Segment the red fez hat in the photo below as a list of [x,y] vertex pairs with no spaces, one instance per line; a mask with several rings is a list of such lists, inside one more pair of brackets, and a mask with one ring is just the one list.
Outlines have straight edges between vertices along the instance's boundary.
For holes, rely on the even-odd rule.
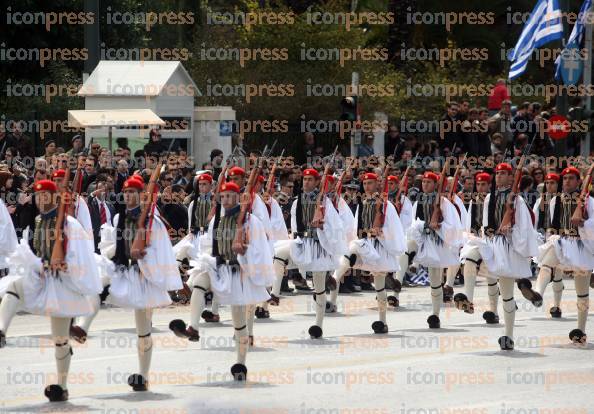
[[377,180],[378,178],[377,174],[369,172],[363,175],[363,181],[368,180]]
[[336,180],[335,176],[331,175],[328,175],[327,178],[328,183],[334,183]]
[[231,177],[236,176],[245,176],[245,171],[243,168],[236,166],[235,166],[231,168],[230,167],[228,175]]
[[475,180],[477,182],[485,182],[490,183],[491,181],[491,175],[485,172],[481,172],[476,175]]
[[562,171],[561,175],[564,176],[568,174],[572,174],[576,175],[577,178],[580,178],[580,173],[578,169],[574,167],[570,166],[569,166]]
[[260,183],[264,183],[265,181],[265,180],[264,176],[260,175],[259,175],[257,179],[258,182]]
[[558,182],[560,181],[560,177],[558,174],[554,173],[547,173],[545,177],[545,181],[554,181]]
[[398,183],[399,181],[398,177],[396,176],[390,175],[387,177],[387,181],[390,182],[394,182]]
[[307,176],[312,176],[316,178],[319,178],[319,174],[317,170],[313,169],[309,168],[311,169],[305,169],[302,174],[304,177]]
[[239,193],[240,191],[240,189],[238,185],[232,182],[227,182],[221,185],[221,192],[226,192],[230,191],[232,192]]
[[124,182],[123,189],[134,189],[140,191],[144,190],[144,182],[138,179],[136,176],[133,176],[129,178]]
[[512,166],[508,163],[501,163],[496,166],[496,171],[506,171],[510,172],[513,170]]
[[209,174],[208,174],[204,173],[206,174],[202,174],[197,177],[197,181],[208,181],[210,184],[213,180],[213,177]]
[[57,191],[57,187],[56,183],[50,180],[38,180],[34,185],[34,190],[35,192],[44,191],[56,192]]
[[439,180],[439,175],[431,171],[427,171],[423,174],[423,178],[432,180],[436,182]]
[[54,171],[52,175],[52,179],[59,178],[65,178],[66,172],[64,169],[59,169],[55,171]]

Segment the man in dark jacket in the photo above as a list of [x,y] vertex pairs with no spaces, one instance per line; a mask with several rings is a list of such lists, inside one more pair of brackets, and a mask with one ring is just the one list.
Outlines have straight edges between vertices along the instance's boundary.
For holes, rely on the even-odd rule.
[[106,196],[110,191],[110,183],[109,183],[106,175],[99,174],[95,181],[96,189],[88,196],[88,206],[92,224],[95,250],[96,253],[99,253],[98,244],[100,240],[100,229],[103,224],[107,223],[112,224],[112,219],[115,214],[115,210],[112,204],[107,201]]

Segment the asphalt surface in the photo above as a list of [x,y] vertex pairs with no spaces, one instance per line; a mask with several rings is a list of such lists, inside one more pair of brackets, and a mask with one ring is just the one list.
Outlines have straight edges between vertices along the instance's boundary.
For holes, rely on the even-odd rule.
[[406,288],[401,295],[401,307],[388,313],[389,334],[373,335],[370,324],[378,318],[373,292],[339,296],[338,313],[326,317],[323,340],[311,340],[306,332],[314,320],[314,304],[310,294],[284,297],[279,308],[271,307],[271,319],[257,320],[255,326],[255,346],[248,354],[248,382],[233,383],[229,370],[235,359],[229,308],[221,308],[221,323],[200,325],[201,342],[191,343],[176,337],[168,329],[169,320],[180,317],[188,321],[190,306],[173,306],[156,311],[153,320],[154,351],[148,392],[132,392],[125,380],[138,369],[133,311],[103,307],[92,326],[88,342],[74,347],[69,380],[70,401],[49,404],[43,395],[44,386],[55,381],[54,349],[49,337],[49,319],[41,316],[16,315],[8,335],[7,346],[0,350],[0,412],[56,412],[118,414],[252,413],[257,414],[287,413],[310,414],[350,413],[365,414],[535,414],[571,414],[594,413],[594,343],[578,346],[569,343],[568,332],[576,326],[575,292],[572,279],[566,279],[562,307],[563,319],[553,321],[548,314],[552,298],[552,289],[546,291],[544,307],[536,309],[516,291],[519,309],[515,320],[515,351],[500,351],[497,340],[503,333],[503,325],[486,325],[481,316],[487,304],[486,284],[482,280],[475,294],[475,314],[465,314],[446,304],[442,309],[440,330],[429,330],[425,321],[431,309],[429,288]]

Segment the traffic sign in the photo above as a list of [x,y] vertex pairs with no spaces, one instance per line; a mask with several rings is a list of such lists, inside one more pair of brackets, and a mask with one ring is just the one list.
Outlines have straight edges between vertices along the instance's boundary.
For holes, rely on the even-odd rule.
[[561,54],[560,69],[563,81],[567,85],[575,85],[580,81],[583,70],[584,61],[580,54],[580,50],[576,41],[575,40],[568,44]]
[[559,140],[566,138],[571,131],[571,124],[567,118],[561,115],[554,115],[548,120],[547,125],[547,129],[549,136],[553,139]]

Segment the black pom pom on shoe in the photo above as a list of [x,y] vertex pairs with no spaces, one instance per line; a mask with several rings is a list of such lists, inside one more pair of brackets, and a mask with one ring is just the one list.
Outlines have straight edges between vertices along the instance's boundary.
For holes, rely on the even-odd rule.
[[384,334],[388,332],[388,325],[381,321],[376,321],[372,323],[372,328],[375,334]]
[[499,323],[499,319],[498,315],[491,311],[485,311],[483,314],[483,318],[486,322],[488,324],[497,324]]
[[311,338],[313,339],[317,339],[321,337],[323,333],[322,328],[316,325],[313,325],[309,328],[308,332]]
[[60,385],[54,384],[46,387],[44,391],[44,395],[48,398],[50,402],[60,402],[67,401],[69,396],[68,395],[68,391],[63,389]]
[[232,366],[230,371],[235,381],[246,381],[247,377],[247,368],[246,366],[242,364],[237,363]]
[[582,344],[586,343],[587,339],[586,335],[582,330],[578,329],[574,329],[569,333],[569,337],[571,341],[575,344]]
[[146,380],[142,375],[138,374],[133,374],[129,376],[127,381],[129,386],[131,386],[134,391],[147,391],[148,389],[148,384]]
[[510,337],[506,336],[501,336],[498,340],[501,350],[513,350],[514,348],[514,342]]
[[440,320],[438,316],[436,315],[432,315],[428,317],[427,322],[429,326],[430,329],[439,329],[440,327]]
[[561,318],[562,316],[562,312],[560,308],[558,307],[552,307],[550,310],[550,314],[552,318]]

